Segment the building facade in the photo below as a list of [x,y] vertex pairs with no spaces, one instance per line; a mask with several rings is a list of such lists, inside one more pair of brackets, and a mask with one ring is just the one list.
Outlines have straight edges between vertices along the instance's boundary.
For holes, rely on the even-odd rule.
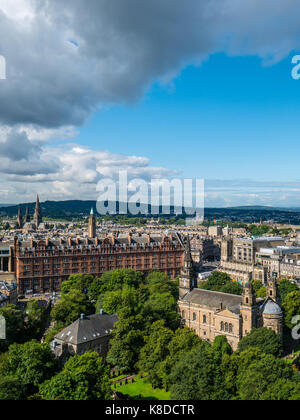
[[238,342],[254,328],[265,327],[272,329],[282,337],[282,333],[283,316],[279,301],[276,281],[273,277],[268,279],[268,297],[264,300],[256,297],[251,283],[247,282],[244,286],[243,295],[241,296],[199,289],[193,287],[194,283],[194,274],[192,266],[189,262],[189,256],[185,256],[185,264],[180,277],[180,289],[178,305],[182,321],[182,325],[189,327],[202,339],[212,343],[216,336],[224,335],[234,350],[238,348]]
[[91,274],[96,277],[100,277],[103,273],[120,268],[128,268],[147,273],[153,270],[158,270],[164,272],[173,279],[179,275],[184,263],[184,247],[178,235],[161,236],[141,235],[134,235],[129,233],[128,235],[111,235],[105,238],[69,238],[56,240],[20,241],[15,237],[13,254],[15,270],[15,276],[17,281],[19,295],[30,291],[42,293],[47,292],[59,291],[63,281],[67,280],[70,275],[79,273],[86,274]]

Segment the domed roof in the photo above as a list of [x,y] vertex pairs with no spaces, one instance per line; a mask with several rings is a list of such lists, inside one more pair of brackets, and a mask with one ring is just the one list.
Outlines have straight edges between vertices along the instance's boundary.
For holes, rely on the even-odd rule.
[[263,311],[263,314],[272,315],[274,314],[275,316],[276,314],[281,315],[282,313],[282,311],[279,305],[273,301],[271,300],[269,300],[266,304]]

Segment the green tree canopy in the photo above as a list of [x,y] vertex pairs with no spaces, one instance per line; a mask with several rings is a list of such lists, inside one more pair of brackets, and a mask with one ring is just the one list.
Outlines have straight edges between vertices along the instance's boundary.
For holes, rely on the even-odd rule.
[[288,294],[295,291],[299,291],[299,290],[298,286],[294,283],[286,279],[280,279],[278,283],[280,296],[282,303],[284,302]]
[[131,312],[124,308],[119,314],[119,320],[115,325],[110,342],[110,349],[107,356],[107,361],[110,363],[122,373],[131,373],[137,371],[137,363],[139,359],[139,354],[141,349],[144,345],[143,319],[141,315],[131,315]]
[[238,395],[244,400],[258,400],[266,398],[268,392],[268,388],[273,386],[279,379],[292,380],[294,376],[293,369],[284,360],[278,359],[271,354],[267,354],[262,357],[262,359],[251,364],[246,371],[238,375],[237,380]]
[[149,336],[145,338],[145,346],[141,350],[138,364],[139,370],[143,373],[149,373],[149,379],[153,386],[159,387],[162,386],[162,379],[160,369],[160,363],[163,362],[168,355],[169,354],[169,350],[168,346],[174,335],[174,334],[170,329],[165,327],[165,322],[161,320],[153,323],[151,327],[151,332]]
[[0,340],[0,351],[3,352],[7,350],[10,345],[16,342],[19,343],[23,342],[25,338],[25,325],[24,316],[21,310],[20,310],[14,305],[8,305],[0,309],[0,314],[5,318],[6,322],[6,340]]
[[230,395],[226,389],[223,375],[220,364],[216,362],[216,358],[212,349],[206,342],[202,342],[187,353],[183,354],[179,361],[173,366],[169,379],[171,395],[173,400],[220,400],[229,399]]
[[238,295],[242,295],[243,289],[243,288],[239,283],[232,281],[232,280],[228,274],[216,271],[211,274],[206,281],[201,283],[199,287],[200,288],[206,290],[216,291],[226,293],[234,294]]
[[81,356],[77,355],[69,359],[65,365],[63,370],[51,379],[41,384],[39,388],[42,399],[47,400],[106,400],[111,399],[111,394],[109,376],[109,368],[103,364],[102,359],[94,352],[89,352]]
[[27,395],[30,395],[37,391],[39,384],[49,378],[56,373],[58,367],[55,357],[48,344],[42,344],[34,340],[23,344],[14,344],[10,346],[7,355],[6,372],[4,373],[8,376],[14,376],[22,383],[25,388]]
[[42,336],[45,330],[48,319],[48,311],[46,307],[42,306],[36,300],[32,300],[27,303],[25,313],[27,317],[26,322],[27,330],[26,335],[34,339],[40,339]]
[[300,292],[298,289],[297,291],[293,291],[289,293],[286,295],[284,300],[282,303],[282,307],[284,311],[284,318],[286,327],[290,329],[293,329],[295,325],[293,323],[293,317],[299,315],[300,313]]
[[66,326],[72,323],[79,318],[81,314],[89,315],[94,313],[94,308],[88,298],[85,294],[78,290],[72,290],[68,293],[61,296],[63,297],[56,303],[51,312],[51,319],[54,321],[59,322]]
[[26,398],[26,396],[24,392],[24,387],[21,381],[17,378],[13,376],[7,376],[1,377],[0,375],[0,400],[11,400],[9,401],[18,400],[22,400]]
[[273,330],[263,327],[264,328],[254,329],[248,334],[242,338],[238,345],[238,351],[242,352],[250,347],[257,347],[262,353],[269,354],[279,357],[282,355],[282,344],[280,336],[276,334]]

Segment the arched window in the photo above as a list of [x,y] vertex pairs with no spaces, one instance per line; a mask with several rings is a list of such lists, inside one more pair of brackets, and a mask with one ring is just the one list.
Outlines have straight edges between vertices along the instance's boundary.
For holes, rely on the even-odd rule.
[[182,318],[185,319],[185,311],[182,311]]
[[232,333],[233,331],[233,325],[231,324],[229,324],[229,333]]
[[224,322],[221,322],[221,331],[224,331]]
[[225,332],[228,332],[228,323],[225,323]]
[[193,313],[193,321],[196,321],[197,317],[196,313]]
[[206,315],[203,315],[203,323],[206,324],[207,323],[207,319]]

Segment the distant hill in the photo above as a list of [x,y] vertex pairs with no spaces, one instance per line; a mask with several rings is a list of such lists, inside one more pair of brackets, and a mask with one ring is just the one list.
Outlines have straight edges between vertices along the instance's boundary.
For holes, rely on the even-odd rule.
[[[263,221],[272,220],[278,223],[300,224],[300,209],[287,209],[262,206],[239,206],[241,207],[221,208],[205,208],[205,218],[208,220],[226,220],[234,222],[241,221],[248,223],[260,222],[261,217]],[[73,218],[87,217],[90,213],[92,207],[96,212],[96,201],[68,200],[70,201],[48,201],[41,203],[41,207],[43,216],[53,218],[70,220]],[[6,206],[0,206],[0,215],[11,217],[15,217],[18,212],[18,205]],[[163,215],[161,207],[159,212],[160,216],[171,217],[175,217],[177,213],[179,219],[186,216],[185,212],[176,211],[171,205],[171,215]],[[35,202],[31,203],[25,203],[21,205],[23,216],[27,207],[28,206],[30,215],[33,215],[35,207]],[[151,214],[151,208],[149,205],[149,217],[153,217]],[[119,207],[119,203],[117,201],[117,211]],[[135,217],[128,214],[127,217]],[[153,215],[156,216],[157,212]]]

